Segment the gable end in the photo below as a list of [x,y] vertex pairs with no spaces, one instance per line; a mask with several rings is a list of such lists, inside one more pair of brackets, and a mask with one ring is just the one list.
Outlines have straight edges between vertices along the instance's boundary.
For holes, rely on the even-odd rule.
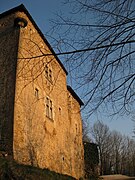
[[58,57],[47,40],[37,25],[30,14],[29,13],[23,4],[20,5],[5,12],[0,14],[0,19],[4,17],[9,15],[18,11],[20,12],[24,12],[28,17],[32,23],[33,25],[40,35],[42,39],[43,39],[45,43],[48,47],[52,54],[56,59],[66,74],[67,76],[68,74],[68,73],[61,61],[60,61]]

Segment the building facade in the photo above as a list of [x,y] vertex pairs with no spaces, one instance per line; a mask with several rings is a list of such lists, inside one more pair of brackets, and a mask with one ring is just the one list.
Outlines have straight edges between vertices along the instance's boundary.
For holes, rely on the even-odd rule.
[[60,173],[70,175],[78,179],[83,176],[84,156],[82,138],[82,124],[80,111],[80,107],[83,103],[70,86],[67,86],[66,80],[67,72],[40,30],[29,13],[23,5],[21,5],[5,12],[0,15],[0,73],[1,71],[0,87],[0,150],[6,152],[14,158],[17,162],[43,168],[47,168]]

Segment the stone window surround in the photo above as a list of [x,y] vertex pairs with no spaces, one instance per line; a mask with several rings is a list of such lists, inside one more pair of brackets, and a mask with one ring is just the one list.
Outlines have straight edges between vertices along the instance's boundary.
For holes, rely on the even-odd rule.
[[52,69],[47,63],[45,66],[45,76],[48,81],[52,83],[53,81]]
[[54,114],[53,110],[54,108],[53,107],[53,103],[51,99],[49,98],[51,97],[46,96],[45,101],[46,117],[47,117],[52,120],[53,120],[53,112]]
[[36,99],[39,100],[39,90],[36,86],[34,89],[34,94]]

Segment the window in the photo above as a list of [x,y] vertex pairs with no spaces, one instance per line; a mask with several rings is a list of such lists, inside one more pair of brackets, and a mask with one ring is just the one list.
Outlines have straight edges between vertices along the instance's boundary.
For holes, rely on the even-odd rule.
[[53,82],[52,81],[52,72],[50,68],[49,70],[49,78],[48,76],[49,81]]
[[59,106],[59,115],[61,115],[61,108]]
[[45,69],[45,76],[51,83],[52,81],[52,71],[46,64]]
[[39,91],[36,87],[35,89],[35,95],[36,99],[39,99]]
[[76,134],[78,129],[77,127],[77,124],[75,124]]
[[53,107],[52,102],[47,96],[46,99],[46,116],[51,119],[53,119]]
[[46,64],[45,69],[45,77],[48,78],[48,66]]

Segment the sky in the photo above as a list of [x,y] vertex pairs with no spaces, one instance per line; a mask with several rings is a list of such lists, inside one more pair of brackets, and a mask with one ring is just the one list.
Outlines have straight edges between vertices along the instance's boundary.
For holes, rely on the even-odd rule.
[[[63,3],[63,0],[20,0],[0,0],[0,13],[1,13],[10,9],[21,4],[24,4],[27,9],[40,29],[44,35],[51,27],[50,21],[51,19],[55,19],[56,15],[57,12],[64,11],[66,14],[68,10],[69,9],[66,9]],[[119,117],[111,118],[103,115],[102,113],[100,116],[95,114],[95,115],[92,116],[89,121],[89,126],[91,127],[96,120],[101,120],[106,124],[109,126],[110,130],[116,130],[122,133],[123,134],[130,136],[132,139],[133,133],[133,128],[135,124],[128,116]]]
[[25,4],[24,5],[32,16],[35,21],[39,27],[42,31],[43,33],[48,31],[49,29],[49,20],[55,17],[55,13],[58,11],[60,11],[63,6],[63,0],[32,0],[34,1],[28,0],[0,0],[0,11],[1,13],[5,11],[21,4]]

